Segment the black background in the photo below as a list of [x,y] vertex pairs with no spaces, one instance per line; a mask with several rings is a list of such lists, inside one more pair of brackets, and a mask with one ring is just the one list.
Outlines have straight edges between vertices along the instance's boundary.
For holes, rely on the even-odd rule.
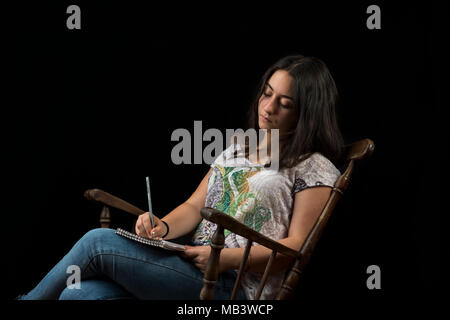
[[[82,198],[86,188],[101,188],[146,210],[145,176],[151,176],[154,212],[161,217],[182,202],[192,193],[208,169],[208,165],[173,165],[169,154],[176,143],[171,141],[171,133],[179,127],[193,132],[194,120],[201,120],[204,128],[238,128],[244,125],[246,111],[254,96],[258,82],[264,71],[281,56],[293,53],[316,56],[326,63],[334,77],[340,93],[339,121],[346,143],[369,137],[376,143],[372,158],[357,164],[349,189],[338,205],[316,250],[296,293],[297,306],[321,299],[325,303],[338,302],[351,309],[363,304],[369,310],[398,306],[398,310],[414,310],[430,297],[437,297],[441,286],[440,263],[440,214],[443,209],[443,155],[448,144],[444,138],[443,96],[444,22],[449,12],[446,5],[428,2],[392,4],[378,1],[332,2],[240,3],[141,5],[128,2],[75,2],[16,3],[7,14],[6,102],[2,105],[6,141],[3,142],[4,174],[4,261],[7,277],[1,292],[7,300],[31,289],[86,231],[99,226],[98,217],[101,207]],[[372,3],[381,7],[381,31],[366,28],[367,8]],[[66,9],[72,3],[81,7],[81,30],[68,30]],[[373,263],[381,268],[381,290],[368,290],[366,268]],[[114,227],[131,224],[122,213],[113,211]]]

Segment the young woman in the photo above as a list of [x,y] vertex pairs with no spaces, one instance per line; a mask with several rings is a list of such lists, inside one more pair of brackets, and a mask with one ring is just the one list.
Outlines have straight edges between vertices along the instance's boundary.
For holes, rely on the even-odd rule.
[[[94,229],[85,234],[68,253],[41,281],[34,289],[19,299],[199,299],[203,276],[210,253],[209,241],[215,229],[215,225],[201,218],[200,209],[205,206],[219,209],[259,232],[295,250],[299,249],[324,206],[338,177],[344,143],[336,118],[337,90],[333,79],[325,64],[317,58],[297,55],[282,58],[267,70],[262,79],[256,99],[249,113],[249,128],[268,130],[265,138],[259,142],[258,149],[270,148],[271,129],[279,129],[279,170],[268,170],[267,165],[272,158],[262,159],[238,144],[233,144],[217,158],[191,197],[161,219],[154,217],[155,227],[151,227],[149,213],[139,215],[135,229],[138,235],[149,238],[173,239],[194,232],[192,244],[187,246],[185,253],[178,254],[140,244],[117,235],[112,229]],[[219,278],[215,287],[215,299],[226,299],[230,297],[236,275],[246,242],[242,237],[226,232],[225,247],[221,253]],[[271,251],[255,243],[250,252],[249,266],[243,277],[238,299],[252,299],[255,295],[260,278]],[[261,298],[273,299],[279,289],[286,269],[291,261],[279,255],[273,265],[274,274],[269,278]],[[67,287],[67,267],[77,265],[81,271],[80,289]]]

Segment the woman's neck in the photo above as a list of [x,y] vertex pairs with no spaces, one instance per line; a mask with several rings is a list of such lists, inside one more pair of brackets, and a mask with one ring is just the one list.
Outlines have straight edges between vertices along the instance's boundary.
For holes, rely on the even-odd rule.
[[249,160],[252,162],[261,164],[262,163],[266,163],[271,160],[272,137],[271,133],[268,129],[261,140],[260,140],[258,145],[256,149],[256,152],[249,155]]
[[[255,162],[261,163],[262,160],[263,164],[269,160],[276,160],[271,157],[274,156],[279,156],[284,146],[287,141],[287,135],[283,135],[283,133],[275,134],[277,135],[272,136],[270,130],[267,130],[263,138],[259,143],[256,151],[256,155],[253,155],[253,159],[258,159]],[[278,150],[274,150],[276,154],[272,154],[272,148],[277,148]],[[279,141],[272,141],[272,139],[276,139]],[[260,158],[262,154],[263,158]]]
[[266,149],[270,150],[271,142],[271,135],[270,131],[267,131],[263,138],[263,139],[259,142],[257,150]]

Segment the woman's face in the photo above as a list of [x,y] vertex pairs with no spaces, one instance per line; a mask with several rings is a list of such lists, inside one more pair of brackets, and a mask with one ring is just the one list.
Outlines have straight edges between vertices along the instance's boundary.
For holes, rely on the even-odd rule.
[[287,71],[283,70],[277,70],[266,83],[263,93],[259,99],[258,110],[258,121],[260,129],[279,129],[280,137],[287,131],[293,128],[293,127],[297,122],[297,108],[294,104],[293,95],[293,85],[294,81]]

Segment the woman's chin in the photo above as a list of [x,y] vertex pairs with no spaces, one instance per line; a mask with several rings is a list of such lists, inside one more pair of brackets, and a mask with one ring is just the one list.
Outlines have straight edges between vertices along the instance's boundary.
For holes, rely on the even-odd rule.
[[266,123],[262,123],[260,120],[259,123],[259,129],[271,129],[271,127]]

